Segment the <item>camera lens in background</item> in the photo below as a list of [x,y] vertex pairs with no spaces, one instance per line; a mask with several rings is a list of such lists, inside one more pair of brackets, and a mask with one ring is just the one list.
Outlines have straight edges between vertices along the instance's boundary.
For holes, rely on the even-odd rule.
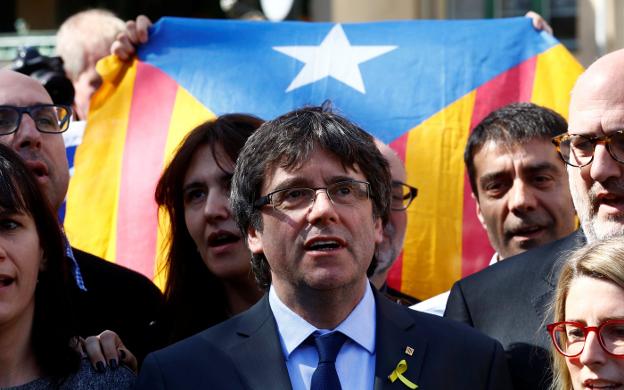
[[11,69],[31,77],[39,81],[50,95],[55,104],[73,105],[75,93],[72,83],[66,76],[63,67],[63,60],[59,57],[50,57],[41,55],[36,47],[23,47],[19,49],[17,57],[12,62]]

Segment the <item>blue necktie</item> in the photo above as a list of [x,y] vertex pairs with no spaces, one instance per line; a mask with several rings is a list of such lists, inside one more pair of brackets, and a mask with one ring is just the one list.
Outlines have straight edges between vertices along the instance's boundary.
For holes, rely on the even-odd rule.
[[320,336],[313,336],[319,357],[319,361],[317,367],[312,376],[311,381],[311,390],[342,390],[335,365],[336,358],[339,351],[348,337],[339,332],[333,332]]

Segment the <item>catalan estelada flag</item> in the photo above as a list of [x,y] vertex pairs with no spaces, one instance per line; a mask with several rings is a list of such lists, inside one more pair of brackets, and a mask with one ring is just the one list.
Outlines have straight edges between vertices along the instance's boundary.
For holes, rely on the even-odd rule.
[[488,112],[515,101],[529,101],[552,108],[566,117],[570,89],[582,69],[566,49],[550,35],[535,31],[527,18],[469,21],[413,21],[349,24],[290,22],[279,23],[200,20],[164,18],[152,27],[149,43],[140,48],[137,60],[124,64],[110,57],[97,64],[105,82],[94,97],[82,144],[76,149],[74,174],[69,189],[65,226],[72,245],[154,277],[161,262],[166,223],[159,221],[153,195],[156,181],[174,149],[186,133],[205,119],[231,112],[247,112],[269,119],[304,105],[318,105],[330,98],[337,110],[386,143],[391,144],[405,162],[409,184],[419,188],[419,196],[408,211],[408,227],[404,250],[390,274],[390,286],[422,299],[447,289],[454,281],[486,266],[493,252],[477,219],[462,156],[468,133]]

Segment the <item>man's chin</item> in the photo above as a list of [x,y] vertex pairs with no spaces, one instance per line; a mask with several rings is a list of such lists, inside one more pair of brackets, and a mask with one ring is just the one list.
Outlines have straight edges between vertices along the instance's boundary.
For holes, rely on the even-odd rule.
[[588,242],[593,242],[606,239],[620,237],[624,237],[624,215],[610,215],[608,218],[601,218],[595,217],[588,223],[583,223],[582,227]]

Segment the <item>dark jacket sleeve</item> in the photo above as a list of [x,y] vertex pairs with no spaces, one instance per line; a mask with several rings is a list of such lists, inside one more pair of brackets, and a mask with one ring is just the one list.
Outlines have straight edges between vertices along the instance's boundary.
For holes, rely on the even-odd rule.
[[143,363],[135,388],[135,390],[162,390],[166,389],[162,372],[155,354],[151,354],[146,357]]
[[490,380],[488,384],[487,389],[495,390],[500,389],[513,389],[513,387],[504,351],[500,343],[496,342],[495,350],[493,356],[491,370]]
[[456,282],[452,287],[449,296],[444,314],[444,317],[467,324],[467,325],[474,326],[461,286],[460,282]]

